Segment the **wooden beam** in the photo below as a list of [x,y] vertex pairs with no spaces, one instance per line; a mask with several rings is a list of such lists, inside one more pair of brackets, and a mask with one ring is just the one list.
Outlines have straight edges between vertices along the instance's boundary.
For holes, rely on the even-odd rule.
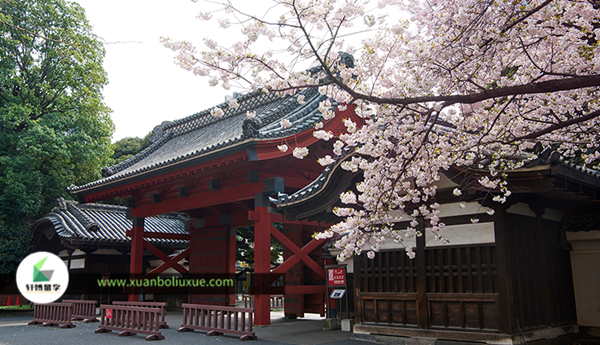
[[210,190],[192,194],[187,197],[177,197],[173,199],[164,200],[159,204],[148,204],[132,209],[132,216],[136,217],[145,216],[151,216],[174,212],[180,212],[186,210],[239,201],[253,199],[256,194],[262,193],[263,189],[263,182],[254,182],[252,183],[245,183],[226,187],[219,190]]
[[[173,258],[169,258],[169,260],[164,262],[164,263],[154,269],[143,277],[145,279],[150,279],[156,276],[164,271],[170,267],[174,267],[175,263],[181,267],[178,263],[181,260],[189,255],[189,248],[188,248],[183,251],[174,257]],[[189,274],[189,271],[188,273],[185,274]]]
[[184,187],[179,187],[177,192],[177,196],[180,197],[187,197],[188,195],[188,188]]
[[288,285],[286,286],[285,287],[285,293],[286,295],[291,294],[298,294],[302,295],[311,294],[323,294],[327,292],[326,290],[326,286],[324,285]]
[[[165,239],[180,240],[188,241],[190,240],[190,236],[186,234],[163,233],[150,232],[144,231],[143,234],[143,238]],[[129,237],[133,237],[133,233],[132,230],[126,230],[126,231],[125,235]]]
[[[307,255],[311,252],[321,244],[322,244],[324,240],[320,240],[314,239],[300,249],[293,242],[275,228],[273,226],[270,233],[286,248],[295,254],[292,256],[276,269],[272,272],[275,274],[283,274],[289,270],[294,264],[301,260],[303,263],[320,276],[321,278],[326,279],[326,273],[322,266],[317,263]],[[286,264],[287,261],[295,261],[292,263]]]
[[[170,260],[171,258],[165,254],[153,245],[150,243],[146,241],[144,241],[144,247],[147,249],[159,259],[166,263],[166,262]],[[174,263],[171,267],[172,267],[180,273],[186,275],[184,274],[189,274],[189,270],[186,269],[178,263]],[[165,263],[161,264],[162,265]]]

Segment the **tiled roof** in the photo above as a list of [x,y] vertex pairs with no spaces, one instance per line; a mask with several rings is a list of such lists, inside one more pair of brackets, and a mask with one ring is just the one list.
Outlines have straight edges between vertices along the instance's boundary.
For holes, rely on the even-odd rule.
[[340,164],[346,159],[352,155],[353,149],[352,147],[346,147],[342,156],[335,157],[334,162],[327,166],[317,178],[303,188],[290,195],[283,193],[279,193],[277,199],[270,198],[270,201],[278,207],[285,207],[308,198],[322,191],[329,181],[333,171],[337,169]]
[[[534,158],[523,159],[523,168],[532,168],[538,166],[546,166],[562,167],[562,169],[553,169],[552,175],[561,174],[595,186],[600,187],[600,171],[592,169],[573,163],[562,158],[557,151],[550,150],[546,150],[536,155]],[[340,164],[349,157],[350,157],[353,151],[351,147],[345,147],[345,153],[341,156],[335,157],[334,162],[327,166],[318,177],[305,187],[290,195],[283,193],[279,193],[277,199],[270,198],[271,202],[279,208],[284,208],[296,204],[317,194],[323,191],[335,170],[338,170]],[[481,164],[480,168],[486,169],[488,164],[492,161],[491,157],[486,157],[478,161],[477,165]]]
[[[95,242],[130,242],[131,238],[125,235],[127,230],[131,230],[133,225],[132,220],[126,218],[127,207],[113,205],[95,204],[81,204],[60,198],[55,201],[55,208],[35,223],[34,228],[43,222],[50,221],[53,225],[58,235],[65,240],[75,240]],[[185,230],[185,223],[189,218],[185,214],[177,213],[144,218],[144,232],[179,234],[187,235],[190,233]],[[148,238],[147,241],[159,245],[185,245],[189,241],[165,239],[156,239]]]
[[[236,99],[240,107],[230,108],[226,102],[216,106],[224,110],[224,115],[218,119],[209,113],[213,108],[173,122],[165,122],[154,129],[154,143],[139,154],[123,162],[103,169],[103,179],[80,186],[72,186],[68,189],[73,192],[101,185],[162,167],[176,164],[182,161],[205,155],[222,148],[231,147],[243,142],[254,140],[266,140],[290,136],[307,130],[324,119],[318,109],[319,103],[327,98],[316,89],[308,89],[301,92],[305,97],[305,104],[298,104],[296,95],[282,98],[274,94],[267,94],[258,92],[240,96]],[[281,119],[286,119],[292,123],[291,127],[283,130],[280,124]],[[246,112],[256,112],[254,119],[247,119]]]

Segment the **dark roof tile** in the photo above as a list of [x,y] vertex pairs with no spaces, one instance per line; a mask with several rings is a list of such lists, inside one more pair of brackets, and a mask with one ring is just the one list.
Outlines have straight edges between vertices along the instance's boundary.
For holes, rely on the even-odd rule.
[[[318,105],[327,98],[319,94],[318,89],[309,89],[301,91],[305,96],[305,104],[300,105],[294,96],[281,98],[273,94],[255,93],[240,96],[236,99],[240,106],[235,109],[228,107],[227,103],[223,103],[217,106],[224,110],[224,115],[219,118],[213,117],[210,113],[211,108],[183,119],[171,122],[165,122],[155,128],[155,140],[152,145],[133,157],[116,165],[103,168],[103,179],[80,186],[72,186],[68,189],[73,192],[119,180],[161,167],[174,164],[183,160],[204,155],[212,151],[233,145],[250,138],[261,139],[270,138],[277,138],[293,135],[312,127],[315,123],[321,121],[322,117],[318,112]],[[286,119],[293,123],[291,127],[283,132],[280,123],[281,119]],[[255,119],[248,120],[246,114],[250,111],[256,111]]]
[[[73,201],[68,201],[61,198],[56,200],[54,209],[37,221],[35,226],[45,221],[50,221],[61,238],[72,240],[112,242],[130,242],[130,237],[126,236],[126,231],[132,229],[133,222],[126,217],[127,208],[122,206],[95,204],[86,204],[80,205]],[[190,234],[185,229],[185,222],[189,219],[186,215],[177,213],[150,217],[145,218],[144,231],[149,232],[179,234],[186,235]],[[165,239],[154,239],[148,238],[147,240],[155,244],[174,245],[184,245],[189,241]]]

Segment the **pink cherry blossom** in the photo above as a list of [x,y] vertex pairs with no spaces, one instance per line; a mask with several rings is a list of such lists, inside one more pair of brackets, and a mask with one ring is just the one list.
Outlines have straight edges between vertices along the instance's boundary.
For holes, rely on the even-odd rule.
[[[210,85],[296,97],[298,104],[305,104],[303,90],[315,88],[328,99],[320,102],[318,111],[326,122],[334,118],[336,110],[354,111],[366,123],[360,128],[350,120],[344,120],[345,129],[332,144],[336,158],[348,153],[342,148],[353,147],[352,155],[340,164],[343,169],[362,172],[364,178],[356,187],[356,203],[337,210],[344,220],[319,235],[326,239],[339,234],[340,261],[366,251],[369,257],[388,239],[403,245],[401,232],[395,232],[390,211],[416,210],[415,218],[427,216],[436,240],[449,243],[443,236],[445,225],[435,211],[437,187],[442,174],[453,166],[468,168],[478,175],[473,181],[479,190],[489,193],[494,202],[505,203],[512,194],[506,180],[511,171],[522,167],[525,161],[540,158],[532,150],[537,142],[566,156],[579,155],[586,165],[593,167],[599,162],[600,90],[600,30],[594,24],[598,14],[593,1],[545,0],[519,1],[447,0],[437,2],[382,0],[374,2],[350,2],[343,0],[273,1],[267,13],[252,13],[236,9],[227,1],[220,10],[199,14],[199,19],[210,20],[215,12],[221,17],[203,44],[161,36],[161,43],[176,53],[175,60],[179,66],[206,79]],[[324,140],[334,139],[321,122],[315,125],[314,136]],[[412,236],[422,235],[425,224],[416,224],[405,232]],[[300,159],[308,156],[308,148],[295,147],[293,156]],[[452,192],[458,198],[471,187],[462,184]],[[234,38],[230,45],[220,40],[223,29]],[[408,246],[405,253],[412,259],[416,254]],[[337,52],[352,53],[354,64],[349,57]],[[323,157],[321,163],[332,158]]]

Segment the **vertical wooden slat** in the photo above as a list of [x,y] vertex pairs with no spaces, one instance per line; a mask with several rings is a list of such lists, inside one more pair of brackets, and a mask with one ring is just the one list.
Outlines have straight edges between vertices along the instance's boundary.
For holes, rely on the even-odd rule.
[[458,273],[458,287],[457,285],[458,290],[457,292],[461,293],[465,293],[464,286],[463,282],[464,282],[463,272],[462,257],[463,249],[461,248],[456,248],[457,267]]
[[478,293],[482,293],[484,292],[483,287],[483,270],[481,256],[481,247],[477,246],[475,249],[476,258],[477,278],[477,286],[478,284],[477,291]]
[[445,282],[446,278],[446,272],[443,257],[443,249],[438,249],[434,251],[437,252],[438,261],[439,267],[439,286],[437,292],[438,292],[442,293],[447,292],[445,286],[446,286]]
[[421,329],[428,329],[429,327],[427,312],[426,283],[427,285],[426,276],[426,271],[425,236],[424,234],[416,239],[417,249],[416,255],[417,265],[417,284],[416,288],[418,296],[417,299],[417,312],[418,324]]
[[506,210],[499,208],[495,209],[494,220],[494,233],[496,245],[496,260],[498,268],[498,300],[497,304],[499,328],[501,332],[512,335],[514,326],[512,321],[514,317],[512,281],[510,263],[510,244],[509,231],[506,220]]
[[406,269],[406,264],[405,259],[406,261],[407,257],[404,253],[400,253],[398,259],[399,257],[399,262],[401,269],[401,287],[400,292],[407,292],[407,279],[406,274],[407,276]]
[[454,293],[454,276],[455,272],[453,262],[453,253],[454,249],[450,248],[447,248],[449,249],[446,249],[447,256],[448,270],[448,282],[449,286],[448,291],[450,293]]
[[530,285],[530,275],[528,274],[529,266],[530,261],[527,260],[527,256],[531,248],[531,239],[528,244],[526,237],[528,230],[527,232],[524,227],[519,233],[521,236],[521,240],[523,244],[523,261],[518,261],[523,264],[524,270],[524,288],[520,290],[520,299],[525,302],[524,309],[525,314],[522,315],[522,323],[521,328],[533,326],[531,318],[532,317],[531,304],[529,300],[527,292],[529,291]]
[[399,265],[398,258],[398,251],[394,251],[390,253],[391,258],[389,259],[392,261],[393,279],[391,284],[392,288],[391,292],[399,292],[400,290],[398,276]]
[[486,265],[487,279],[487,286],[485,290],[486,293],[492,293],[494,292],[493,285],[493,277],[492,262],[491,247],[486,245],[485,250]]
[[386,292],[393,292],[391,282],[392,278],[392,274],[391,270],[393,269],[393,265],[390,265],[390,255],[389,251],[384,253],[380,253],[380,255],[383,254],[385,255],[384,260],[385,258],[385,266],[387,271],[385,275],[386,277]]
[[[377,266],[374,270],[374,272],[377,272],[377,292],[384,292],[384,281],[383,283],[384,275],[384,271],[383,273],[384,268],[382,264],[382,255],[376,255],[377,265]],[[374,261],[376,260],[372,260],[370,261]]]
[[[435,292],[435,258],[433,255],[433,250],[425,250],[427,263],[426,262],[425,266],[429,271],[429,292]],[[421,236],[422,237],[426,235]]]
[[[407,261],[409,268],[410,279],[409,280],[410,290],[408,291],[412,292],[416,292],[417,290],[416,272],[415,271],[414,259],[411,259],[406,256],[405,259]],[[424,252],[423,254],[423,278],[426,279],[425,274],[425,261]],[[419,262],[419,260],[416,261]]]
[[472,248],[469,247],[465,248],[466,252],[467,276],[467,292],[472,293],[474,292],[473,285],[472,263],[471,253],[471,249]]

